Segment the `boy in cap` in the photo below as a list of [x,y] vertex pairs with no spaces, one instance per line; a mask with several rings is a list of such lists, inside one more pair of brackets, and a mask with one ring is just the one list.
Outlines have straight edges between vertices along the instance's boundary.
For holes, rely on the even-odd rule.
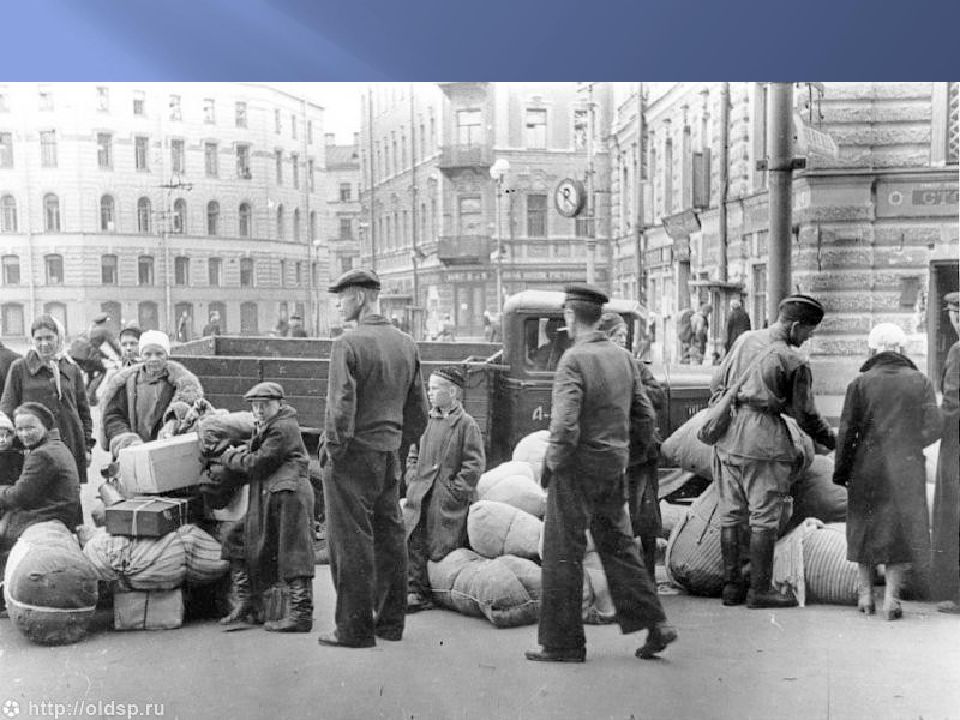
[[137,322],[131,321],[124,326],[119,335],[119,340],[121,351],[121,363],[123,367],[129,367],[140,362],[139,342],[142,332]]
[[254,435],[246,446],[227,448],[216,462],[228,470],[242,474],[251,485],[248,508],[244,522],[243,541],[245,561],[233,561],[231,577],[236,602],[231,612],[220,621],[224,624],[242,622],[256,612],[255,598],[260,598],[264,590],[277,583],[285,583],[290,592],[287,613],[281,620],[266,623],[264,629],[277,632],[309,632],[312,628],[312,582],[314,567],[312,522],[313,492],[308,473],[308,457],[300,432],[296,410],[284,402],[283,387],[276,383],[264,382],[255,386],[244,395],[250,403],[255,425]]
[[458,367],[449,366],[433,371],[428,384],[428,396],[431,406],[426,429],[420,440],[418,457],[408,482],[403,517],[407,536],[408,564],[407,613],[432,608],[430,583],[427,574],[427,560],[437,562],[455,549],[465,544],[468,508],[474,498],[476,485],[485,469],[485,457],[481,433],[476,422],[464,409],[461,403],[464,381],[464,374]]

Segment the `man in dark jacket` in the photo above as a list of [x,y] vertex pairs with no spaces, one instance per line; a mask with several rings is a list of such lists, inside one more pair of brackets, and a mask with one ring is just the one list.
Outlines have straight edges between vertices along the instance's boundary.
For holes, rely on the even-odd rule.
[[724,351],[728,353],[738,337],[751,329],[751,322],[749,316],[744,310],[742,306],[742,302],[738,299],[731,300],[731,309],[726,321]]
[[622,633],[649,630],[645,644],[637,652],[637,657],[652,658],[677,638],[676,630],[669,626],[653,584],[631,535],[629,519],[624,507],[624,476],[632,446],[642,455],[654,440],[648,401],[631,357],[598,330],[602,306],[609,298],[591,286],[567,287],[563,315],[575,344],[561,357],[553,387],[550,438],[544,462],[544,482],[547,486],[547,507],[544,528],[539,648],[525,653],[529,661],[584,662],[586,654],[581,605],[586,531],[590,530],[607,577]]
[[209,322],[202,328],[202,337],[217,336],[221,335],[221,321],[219,313],[216,311],[212,311],[209,316]]
[[428,412],[421,378],[417,344],[380,314],[379,301],[380,281],[375,272],[358,268],[343,274],[329,291],[338,296],[338,307],[344,321],[356,321],[357,326],[332,341],[321,460],[325,464],[324,489],[331,571],[337,595],[334,630],[318,637],[320,644],[347,647],[373,647],[376,643],[375,636],[394,641],[401,639],[405,620],[407,573],[405,534],[398,498],[399,457],[423,432]]
[[2,392],[10,367],[14,361],[22,357],[22,356],[4,345],[0,342],[0,395]]

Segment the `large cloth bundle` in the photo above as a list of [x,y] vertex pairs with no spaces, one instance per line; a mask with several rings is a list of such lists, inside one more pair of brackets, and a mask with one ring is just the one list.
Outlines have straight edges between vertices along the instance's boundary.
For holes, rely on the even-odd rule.
[[665,564],[671,580],[692,594],[713,597],[719,596],[723,585],[719,522],[714,521],[719,500],[716,484],[712,483],[702,495],[694,502],[686,516],[679,520],[670,537],[666,552]]
[[698,412],[663,441],[660,450],[662,463],[666,466],[683,468],[705,478],[713,479],[713,447],[705,444],[698,439],[697,434],[705,419],[707,409]]
[[90,562],[82,553],[77,540],[59,520],[35,524],[25,529],[11,550],[4,574],[4,591],[8,612],[16,627],[31,641],[46,645],[60,645],[75,642],[85,635],[93,618],[98,597],[97,574]]
[[796,596],[800,606],[810,603],[856,605],[858,577],[857,565],[847,560],[846,523],[825,524],[811,517],[777,542],[773,570],[773,583],[782,589],[789,588]]
[[546,493],[533,478],[533,473],[529,464],[512,461],[503,464],[485,473],[481,477],[477,487],[479,499],[505,503],[540,518],[544,516],[546,509]]
[[244,412],[219,413],[207,414],[200,418],[198,428],[201,451],[208,455],[215,450],[221,450],[228,445],[239,445],[250,440],[254,429],[254,419],[252,413]]
[[807,518],[816,518],[826,523],[845,522],[847,513],[847,488],[833,484],[834,463],[832,456],[816,456],[808,469],[800,474],[791,490],[794,500],[793,516],[801,521]]
[[186,566],[185,579],[188,584],[199,585],[211,583],[226,574],[229,568],[229,561],[222,558],[222,548],[218,541],[195,525],[189,524],[178,528],[176,532],[184,545]]
[[159,538],[133,538],[122,536],[111,536],[101,527],[84,546],[83,552],[93,565],[100,581],[120,581],[121,586],[136,590],[167,590],[180,587],[187,575],[186,549],[180,535],[176,531]]
[[428,572],[434,597],[443,605],[468,616],[485,617],[496,627],[510,627],[536,623],[539,615],[540,591],[540,568],[532,561],[508,556],[486,559],[466,548],[459,548],[438,562],[428,562]]
[[538,559],[543,526],[543,522],[531,515],[508,504],[485,500],[470,505],[467,522],[468,537],[471,548],[484,557],[493,558],[505,555],[513,555],[530,559]]
[[549,438],[549,431],[543,430],[529,434],[520,440],[514,450],[512,457],[513,461],[521,461],[529,464],[534,474],[534,479],[539,486],[541,482],[541,474]]

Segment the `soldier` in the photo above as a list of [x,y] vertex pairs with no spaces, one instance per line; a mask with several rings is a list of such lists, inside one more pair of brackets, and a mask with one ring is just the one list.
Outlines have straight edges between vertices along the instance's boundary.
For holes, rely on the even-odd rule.
[[380,278],[371,270],[357,269],[343,274],[329,291],[338,296],[337,304],[344,321],[356,321],[356,328],[347,331],[332,342],[321,461],[324,465],[324,491],[332,576],[337,596],[334,631],[319,635],[319,644],[346,647],[374,647],[377,638],[400,641],[405,623],[407,576],[406,537],[399,504],[400,451],[404,452],[424,432],[427,410],[416,343],[379,313]]
[[563,315],[575,343],[560,360],[553,389],[550,439],[544,463],[544,482],[547,486],[547,507],[544,530],[539,648],[525,653],[530,661],[585,662],[586,652],[581,603],[586,532],[589,528],[602,561],[616,609],[618,622],[623,633],[648,629],[645,645],[637,651],[638,658],[652,658],[678,637],[675,629],[668,624],[655,589],[632,537],[628,515],[624,507],[624,477],[632,440],[641,455],[654,439],[644,389],[631,357],[598,330],[602,306],[609,298],[591,286],[567,287]]
[[[745,332],[724,359],[718,375],[726,388],[746,377],[737,394],[737,407],[725,436],[714,447],[714,477],[718,479],[721,544],[724,572],[723,605],[739,605],[746,601],[750,608],[796,606],[795,597],[780,595],[771,588],[773,553],[785,498],[789,495],[797,451],[780,413],[791,415],[803,430],[817,442],[831,449],[835,448],[835,435],[815,407],[812,391],[812,378],[809,365],[797,348],[809,339],[823,318],[823,306],[812,297],[796,293],[780,301],[778,320],[767,329]],[[738,536],[741,528],[750,525],[750,588],[748,594],[742,579]]]

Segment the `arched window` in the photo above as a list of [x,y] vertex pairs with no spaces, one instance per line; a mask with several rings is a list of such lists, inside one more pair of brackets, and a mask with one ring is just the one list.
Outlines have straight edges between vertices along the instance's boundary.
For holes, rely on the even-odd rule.
[[317,228],[316,211],[311,211],[309,217],[309,226],[310,238],[309,238],[312,243],[316,238]]
[[284,218],[284,209],[282,204],[277,207],[276,216],[276,232],[278,240],[283,240],[285,235]]
[[61,228],[61,220],[59,198],[54,194],[50,193],[45,195],[43,200],[44,212],[44,227],[47,232],[59,232]]
[[239,219],[238,228],[240,237],[250,237],[252,228],[251,219],[251,205],[245,202],[240,204],[239,209]]
[[216,201],[210,201],[207,206],[207,229],[208,235],[217,235],[218,233],[220,209],[219,203]]
[[174,209],[173,220],[173,233],[187,233],[187,211],[186,202],[183,198],[179,198],[174,201],[173,211]]
[[149,198],[145,197],[141,197],[138,201],[137,206],[138,232],[143,233],[150,233],[151,204]]
[[301,218],[301,214],[299,208],[295,208],[293,215],[293,238],[295,242],[300,242]]
[[0,197],[0,232],[9,233],[13,233],[17,232],[17,207],[15,198],[12,195],[6,194]]
[[116,210],[115,201],[113,197],[109,195],[102,195],[100,202],[100,217],[101,231],[106,232],[112,232],[116,230]]

